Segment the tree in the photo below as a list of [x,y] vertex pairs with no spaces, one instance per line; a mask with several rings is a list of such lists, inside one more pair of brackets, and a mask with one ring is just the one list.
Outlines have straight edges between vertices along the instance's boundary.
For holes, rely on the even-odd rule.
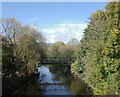
[[59,50],[60,47],[64,46],[64,43],[62,42],[57,42],[53,44],[48,52],[49,61],[50,61],[54,63],[55,62],[59,63],[60,62],[61,64],[62,61],[61,56],[62,58],[61,53]]
[[[3,19],[2,24],[3,31],[2,34],[2,43],[3,51],[2,49],[3,55],[3,71],[5,70],[6,74],[7,73],[6,69],[11,71],[14,70],[14,72],[19,71],[25,75],[29,75],[34,72],[34,71],[38,66],[44,58],[46,55],[46,49],[45,40],[42,34],[38,30],[33,28],[28,25],[22,26],[23,25],[14,18],[6,18],[8,19]],[[12,73],[14,74],[16,73]]]
[[33,72],[34,72],[35,68],[36,70],[39,65],[39,63],[41,63],[45,55],[45,53],[43,49],[45,46],[44,39],[41,33],[39,32],[35,29],[30,27],[31,26],[26,25],[25,27],[22,27],[22,29],[20,33],[19,32],[18,40],[18,44],[16,48],[16,58],[23,61],[23,65],[22,63],[19,64],[17,60],[17,62],[18,68],[20,68],[19,72],[20,71],[23,71],[27,74],[25,75],[30,74]]
[[46,47],[45,40],[41,32],[40,33],[37,29],[30,27],[32,26],[26,25],[24,26],[18,21],[14,18],[6,18],[8,19],[3,19],[1,23],[2,25],[2,61],[2,67],[3,77],[2,75],[3,83],[3,94],[5,94],[13,91],[11,90],[14,89],[19,85],[20,81],[21,78],[27,76],[31,75],[40,64],[43,60],[46,55],[46,51],[47,51]]
[[4,75],[6,76],[14,72],[15,72],[15,68],[14,64],[15,65],[14,61],[14,57],[16,45],[17,41],[16,36],[18,33],[19,31],[20,33],[21,24],[18,20],[17,22],[15,18],[8,18],[6,19],[2,19],[1,26],[2,24],[2,58],[3,66],[2,64],[3,69],[3,73],[5,73]]
[[79,45],[79,41],[75,38],[72,38],[67,44],[72,46],[76,46]]
[[90,19],[90,21],[87,28],[86,28],[84,32],[84,36],[80,42],[80,45],[78,51],[77,50],[76,57],[77,57],[75,63],[72,64],[71,67],[72,72],[81,76],[82,78],[84,73],[85,76],[84,79],[93,89],[94,87],[94,94],[97,95],[111,95],[118,94],[118,72],[119,68],[120,48],[120,35],[119,26],[120,28],[119,21],[119,16],[120,12],[118,15],[119,9],[118,5],[120,4],[117,2],[109,2],[105,8],[104,10],[99,10],[95,13],[92,13]]
[[48,52],[48,57],[52,58],[50,59],[52,63],[53,62],[64,63],[66,63],[74,61],[73,52],[74,54],[75,48],[74,46],[66,45],[62,42],[57,42],[53,44]]

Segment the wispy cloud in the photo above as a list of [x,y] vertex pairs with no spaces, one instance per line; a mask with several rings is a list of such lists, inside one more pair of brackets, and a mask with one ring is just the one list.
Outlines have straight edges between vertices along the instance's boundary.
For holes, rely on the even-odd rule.
[[27,21],[33,22],[31,21],[35,21],[41,18],[39,17],[33,17],[35,18],[31,18]]

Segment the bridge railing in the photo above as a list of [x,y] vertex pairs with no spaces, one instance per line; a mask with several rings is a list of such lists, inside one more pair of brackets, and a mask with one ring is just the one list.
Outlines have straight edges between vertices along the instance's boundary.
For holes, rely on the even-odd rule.
[[49,63],[53,64],[51,63],[55,63],[58,64],[56,63],[63,64],[69,64],[75,61],[73,60],[75,59],[72,59],[68,57],[59,57],[61,58],[55,57],[48,57],[44,58],[44,59],[42,63],[45,64]]

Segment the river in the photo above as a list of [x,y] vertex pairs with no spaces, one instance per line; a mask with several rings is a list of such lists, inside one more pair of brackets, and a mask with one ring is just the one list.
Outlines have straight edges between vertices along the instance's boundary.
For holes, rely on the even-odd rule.
[[46,66],[41,66],[38,68],[39,76],[38,74],[34,74],[36,75],[32,77],[24,83],[16,90],[14,94],[17,95],[90,95],[92,92],[91,88],[81,79],[79,78],[75,78],[71,73],[70,66],[68,65],[44,65]]

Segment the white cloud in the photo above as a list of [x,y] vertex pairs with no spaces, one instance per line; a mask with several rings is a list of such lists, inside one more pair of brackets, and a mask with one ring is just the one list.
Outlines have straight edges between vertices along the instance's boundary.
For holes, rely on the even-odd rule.
[[81,40],[83,36],[83,31],[87,26],[87,24],[56,24],[58,25],[54,28],[50,28],[42,29],[42,31],[46,37],[48,43],[51,43],[49,42],[53,43],[59,41],[64,41],[62,42],[67,43],[70,39],[74,38],[72,37],[79,39],[77,40]]
[[63,33],[64,32],[64,28],[49,28],[45,29],[42,29],[42,32],[46,33],[53,34],[57,32],[59,32]]

